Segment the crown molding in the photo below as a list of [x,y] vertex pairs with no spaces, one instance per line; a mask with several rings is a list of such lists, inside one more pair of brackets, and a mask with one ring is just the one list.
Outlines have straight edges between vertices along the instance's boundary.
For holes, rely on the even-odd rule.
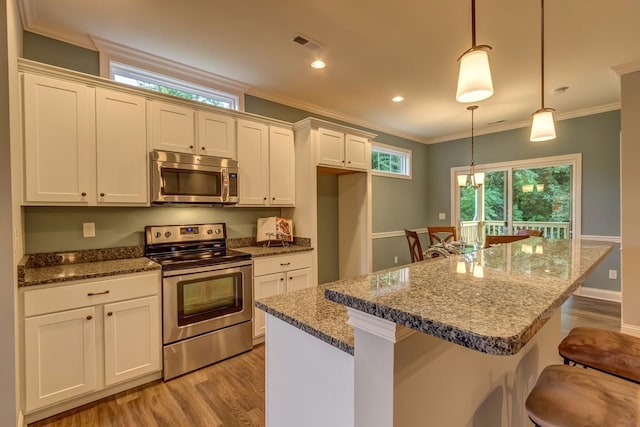
[[316,105],[270,92],[261,90],[256,88],[253,88],[246,92],[247,94],[261,98],[270,101],[309,112],[321,115],[334,119],[343,121],[353,125],[365,127],[376,132],[380,132],[399,137],[418,143],[429,144],[432,139],[400,131],[396,129],[384,127],[361,118],[347,115],[333,110],[320,107]]
[[[606,104],[599,106],[586,108],[563,113],[555,115],[555,121],[561,121],[581,117],[607,112],[621,109],[621,105],[619,101],[614,103]],[[491,134],[522,128],[529,127],[531,124],[531,120],[526,120],[517,122],[488,127],[481,129],[474,129],[474,136]],[[430,139],[429,144],[441,143],[470,137],[470,131],[463,132]]]
[[619,65],[611,67],[613,71],[617,73],[617,75],[622,76],[622,75],[640,71],[640,61],[636,61],[628,63]]

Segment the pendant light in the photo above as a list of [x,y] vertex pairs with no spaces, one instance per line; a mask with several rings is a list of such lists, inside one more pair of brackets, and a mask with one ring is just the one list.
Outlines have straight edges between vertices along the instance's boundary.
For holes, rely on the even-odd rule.
[[474,105],[467,107],[467,110],[471,111],[471,157],[470,170],[469,175],[461,174],[457,176],[458,184],[462,189],[468,185],[476,189],[483,185],[485,176],[483,172],[475,172],[474,151],[474,112],[479,106]]
[[541,108],[533,113],[530,141],[535,142],[545,141],[555,139],[556,135],[553,116],[554,109],[550,108],[545,108],[544,103],[544,0],[541,0]]
[[476,45],[476,41],[475,0],[471,0],[472,18],[472,47],[463,53],[457,60],[460,64],[456,96],[456,100],[463,103],[476,102],[489,98],[494,93],[488,56],[488,51],[491,50],[491,46],[485,45]]

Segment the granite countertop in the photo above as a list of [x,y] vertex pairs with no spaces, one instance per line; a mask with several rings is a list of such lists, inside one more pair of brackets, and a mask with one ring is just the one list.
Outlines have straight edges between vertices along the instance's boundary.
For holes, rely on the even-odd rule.
[[327,284],[311,289],[265,298],[255,302],[257,307],[302,330],[353,355],[353,328],[347,324],[346,306],[351,307],[450,342],[492,355],[509,355],[517,353],[536,333],[614,247],[611,243],[590,241],[552,240],[540,238],[530,238],[525,240],[448,258],[438,258]]
[[611,243],[590,241],[556,240],[540,238],[531,238],[454,257],[434,259],[327,284],[325,295],[328,299],[424,333],[482,352],[495,355],[509,355],[517,353],[535,334],[613,248]]
[[352,355],[354,354],[354,330],[347,322],[348,318],[345,306],[325,299],[325,285],[320,286],[287,293],[261,299],[255,303],[256,307],[310,334],[339,349]]
[[271,247],[253,246],[247,246],[234,248],[234,250],[250,254],[253,258],[260,257],[270,256],[281,255],[289,254],[299,252],[311,251],[314,249],[309,246],[304,246],[293,244],[285,247],[279,247],[275,246]]
[[59,283],[76,280],[96,278],[147,271],[160,270],[161,266],[147,258],[142,257],[142,247],[124,247],[61,253],[49,253],[25,255],[18,266],[18,287],[23,287]]

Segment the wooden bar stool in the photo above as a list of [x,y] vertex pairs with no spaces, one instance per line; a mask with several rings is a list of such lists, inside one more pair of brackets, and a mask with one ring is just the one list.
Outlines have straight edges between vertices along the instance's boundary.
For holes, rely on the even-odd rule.
[[525,408],[529,417],[537,426],[546,427],[621,426],[640,426],[640,385],[592,370],[588,370],[562,365],[550,365],[543,370],[535,386],[530,393],[525,403]]
[[633,382],[640,383],[640,338],[625,334],[597,328],[583,327],[575,327],[560,343],[558,349],[559,353],[564,359],[565,365],[577,364],[604,372]]

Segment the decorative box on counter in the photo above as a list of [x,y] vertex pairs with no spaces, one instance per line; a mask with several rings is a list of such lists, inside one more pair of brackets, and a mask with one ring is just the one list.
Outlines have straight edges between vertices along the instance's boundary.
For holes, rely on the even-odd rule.
[[291,219],[276,217],[257,218],[257,232],[256,241],[259,243],[264,242],[264,246],[270,246],[277,245],[288,246],[289,242],[293,242],[293,224]]

